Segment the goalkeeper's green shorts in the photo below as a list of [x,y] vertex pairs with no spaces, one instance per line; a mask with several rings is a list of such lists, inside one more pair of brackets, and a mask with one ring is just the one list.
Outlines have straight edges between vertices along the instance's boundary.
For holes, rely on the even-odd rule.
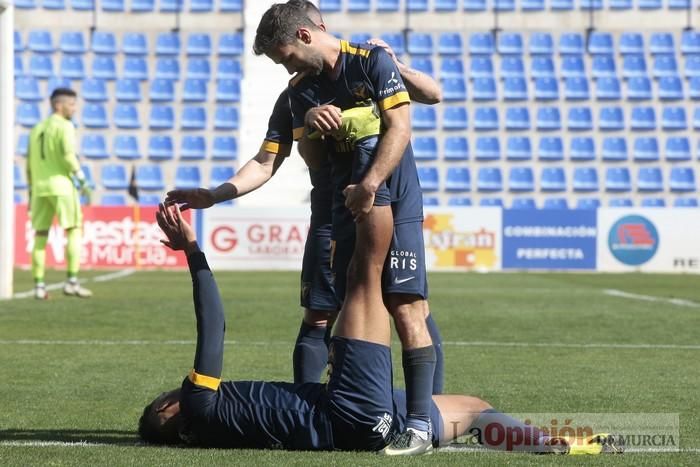
[[32,226],[37,231],[49,230],[55,215],[58,219],[58,224],[65,229],[80,227],[82,223],[82,214],[78,192],[75,189],[71,195],[49,196],[32,196],[30,205]]

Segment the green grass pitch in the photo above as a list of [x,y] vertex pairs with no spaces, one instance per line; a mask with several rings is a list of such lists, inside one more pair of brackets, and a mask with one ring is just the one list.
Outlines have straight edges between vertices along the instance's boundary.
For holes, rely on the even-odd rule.
[[[195,346],[171,341],[194,340],[195,334],[189,274],[182,272],[141,272],[109,282],[89,283],[96,296],[89,300],[68,299],[55,290],[49,302],[19,299],[0,303],[0,465],[357,465],[479,465],[528,464],[700,465],[700,308],[604,295],[604,288],[663,298],[679,298],[700,303],[699,277],[687,275],[501,274],[431,274],[431,307],[445,339],[446,392],[479,395],[504,412],[679,412],[682,452],[570,458],[494,453],[438,452],[426,458],[384,459],[372,454],[164,449],[136,445],[135,426],[144,404],[161,391],[177,387],[191,366]],[[225,379],[291,379],[291,354],[301,315],[298,305],[298,273],[216,273],[226,306],[228,328],[225,361]],[[549,346],[549,344],[651,344],[649,348]],[[29,273],[17,272],[16,291],[31,289]],[[490,342],[544,344],[538,347],[500,347]],[[43,442],[87,441],[98,445],[39,445]],[[398,347],[395,347],[395,379],[402,386]],[[61,273],[52,272],[46,281],[61,281]],[[661,348],[665,343],[688,348]]]

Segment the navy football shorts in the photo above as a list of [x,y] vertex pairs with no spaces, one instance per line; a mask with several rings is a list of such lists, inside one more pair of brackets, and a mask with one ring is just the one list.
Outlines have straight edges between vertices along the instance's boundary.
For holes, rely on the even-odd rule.
[[300,303],[302,307],[312,310],[336,312],[340,309],[340,303],[336,297],[333,282],[333,275],[331,269],[331,224],[311,225],[305,245],[301,275],[301,284]]
[[[355,184],[362,181],[373,162],[378,144],[379,138],[376,136],[363,139],[355,144],[354,155],[352,162],[352,171],[350,180],[350,184]],[[391,195],[386,182],[382,182],[375,193],[374,206],[389,206],[391,203]]]

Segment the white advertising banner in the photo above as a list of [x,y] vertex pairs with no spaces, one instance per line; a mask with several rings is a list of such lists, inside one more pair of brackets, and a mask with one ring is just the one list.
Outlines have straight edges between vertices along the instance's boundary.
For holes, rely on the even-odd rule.
[[620,209],[598,209],[598,253],[597,270],[604,272],[634,272],[700,273],[700,209]]
[[426,249],[426,262],[428,271],[478,271],[483,272],[501,270],[502,234],[502,212],[500,208],[465,208],[445,207],[443,208],[425,208],[424,237]]

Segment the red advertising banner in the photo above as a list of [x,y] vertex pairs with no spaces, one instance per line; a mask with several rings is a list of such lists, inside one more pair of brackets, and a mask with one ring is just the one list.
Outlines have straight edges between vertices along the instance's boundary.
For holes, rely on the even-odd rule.
[[[187,267],[186,259],[182,253],[171,251],[159,242],[165,238],[155,220],[156,207],[97,207],[84,206],[83,211],[83,228],[81,266],[88,268],[156,268]],[[16,209],[15,236],[15,265],[20,266],[30,266],[34,235],[26,205],[18,205]],[[46,253],[46,264],[50,267],[65,267],[65,252],[66,238],[64,230],[55,223],[50,230]],[[187,211],[182,214],[188,221],[192,215]]]

